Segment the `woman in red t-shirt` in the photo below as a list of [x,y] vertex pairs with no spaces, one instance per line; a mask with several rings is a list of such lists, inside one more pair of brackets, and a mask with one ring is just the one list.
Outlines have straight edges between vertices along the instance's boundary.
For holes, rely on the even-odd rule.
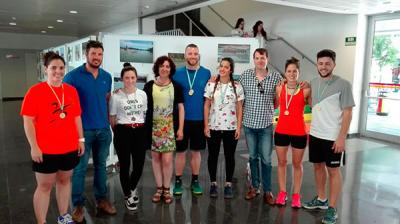
[[292,200],[292,207],[297,208],[301,208],[300,191],[303,173],[302,160],[307,141],[307,134],[305,129],[304,116],[304,107],[310,94],[310,88],[300,88],[300,83],[298,82],[299,70],[299,62],[296,58],[287,59],[285,66],[285,77],[287,82],[276,87],[276,97],[275,101],[279,106],[279,110],[280,112],[278,122],[275,131],[274,138],[278,160],[278,173],[279,191],[275,203],[278,205],[285,205],[287,200],[286,181],[287,152],[290,145],[292,149],[292,161],[294,181]]
[[72,174],[72,169],[79,163],[79,156],[83,155],[84,151],[84,142],[81,118],[81,110],[77,91],[71,86],[62,82],[65,72],[65,62],[63,58],[54,52],[49,52],[44,55],[44,61],[45,71],[47,75],[47,81],[37,84],[30,88],[25,96],[20,113],[23,117],[25,133],[31,148],[32,168],[35,173],[37,185],[33,198],[33,202],[37,223],[41,224],[46,223],[46,219],[50,196],[54,183],[57,191],[56,196],[59,212],[58,223],[73,223],[72,218],[68,213],[69,202],[71,193],[71,185],[70,178]]

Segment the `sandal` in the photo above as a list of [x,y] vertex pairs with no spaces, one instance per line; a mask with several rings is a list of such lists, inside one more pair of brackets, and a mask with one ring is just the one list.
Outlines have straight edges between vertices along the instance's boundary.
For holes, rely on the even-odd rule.
[[168,204],[172,203],[173,199],[170,192],[170,188],[164,188],[163,193],[163,197],[164,203]]
[[163,188],[161,187],[157,187],[157,190],[155,194],[153,195],[152,200],[153,203],[157,203],[161,201],[161,198],[163,194]]

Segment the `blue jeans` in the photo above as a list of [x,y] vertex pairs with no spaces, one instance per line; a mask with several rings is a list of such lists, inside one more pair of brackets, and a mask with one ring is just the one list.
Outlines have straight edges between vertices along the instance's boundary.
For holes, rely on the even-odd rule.
[[272,134],[272,125],[268,126],[270,127],[257,129],[252,128],[244,127],[245,136],[249,152],[249,160],[251,173],[251,177],[252,187],[257,188],[259,187],[260,181],[259,161],[261,157],[261,168],[262,186],[264,192],[271,192],[271,172],[272,168],[271,163],[271,158],[273,141]]
[[111,132],[109,128],[103,128],[105,129],[84,130],[85,144],[85,152],[80,159],[79,164],[75,168],[73,172],[72,179],[72,202],[73,206],[83,206],[85,202],[84,192],[85,190],[85,179],[87,171],[88,161],[92,152],[93,163],[94,169],[94,178],[93,182],[95,198],[98,200],[105,199],[107,196],[107,187],[106,183],[107,179],[106,168],[106,161],[109,154],[109,149],[111,141]]

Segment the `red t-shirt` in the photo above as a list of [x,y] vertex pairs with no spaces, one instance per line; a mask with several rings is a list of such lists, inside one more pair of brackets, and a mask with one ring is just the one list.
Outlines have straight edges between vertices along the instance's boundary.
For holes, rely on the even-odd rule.
[[[306,132],[304,120],[304,109],[305,105],[304,94],[303,89],[300,89],[293,97],[288,109],[289,114],[285,116],[286,106],[286,85],[284,85],[281,92],[280,97],[280,109],[279,107],[280,112],[276,128],[275,130],[277,133],[289,135],[300,136],[306,135]],[[288,102],[290,99],[290,95],[288,95]]]
[[[45,154],[62,154],[77,150],[78,148],[78,132],[75,120],[76,117],[81,115],[81,111],[79,99],[76,89],[68,84],[63,83],[64,91],[64,112],[66,115],[64,119],[60,119],[60,105],[56,97],[49,86],[45,81],[30,88],[24,98],[20,114],[27,116],[34,117],[34,123],[36,134],[36,140],[41,151]],[[52,87],[57,95],[62,104],[62,87]]]

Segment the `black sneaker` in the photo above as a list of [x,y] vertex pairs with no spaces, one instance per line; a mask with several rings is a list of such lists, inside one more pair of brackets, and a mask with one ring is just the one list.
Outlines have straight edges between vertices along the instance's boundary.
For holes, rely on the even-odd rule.
[[227,184],[226,186],[225,184],[224,193],[224,198],[227,199],[232,199],[233,197],[233,190],[231,184]]
[[125,200],[125,205],[128,210],[133,211],[137,210],[137,205],[138,204],[134,203],[134,200],[132,196],[126,199]]
[[210,197],[213,198],[217,198],[218,196],[218,188],[216,183],[211,183],[210,190]]

